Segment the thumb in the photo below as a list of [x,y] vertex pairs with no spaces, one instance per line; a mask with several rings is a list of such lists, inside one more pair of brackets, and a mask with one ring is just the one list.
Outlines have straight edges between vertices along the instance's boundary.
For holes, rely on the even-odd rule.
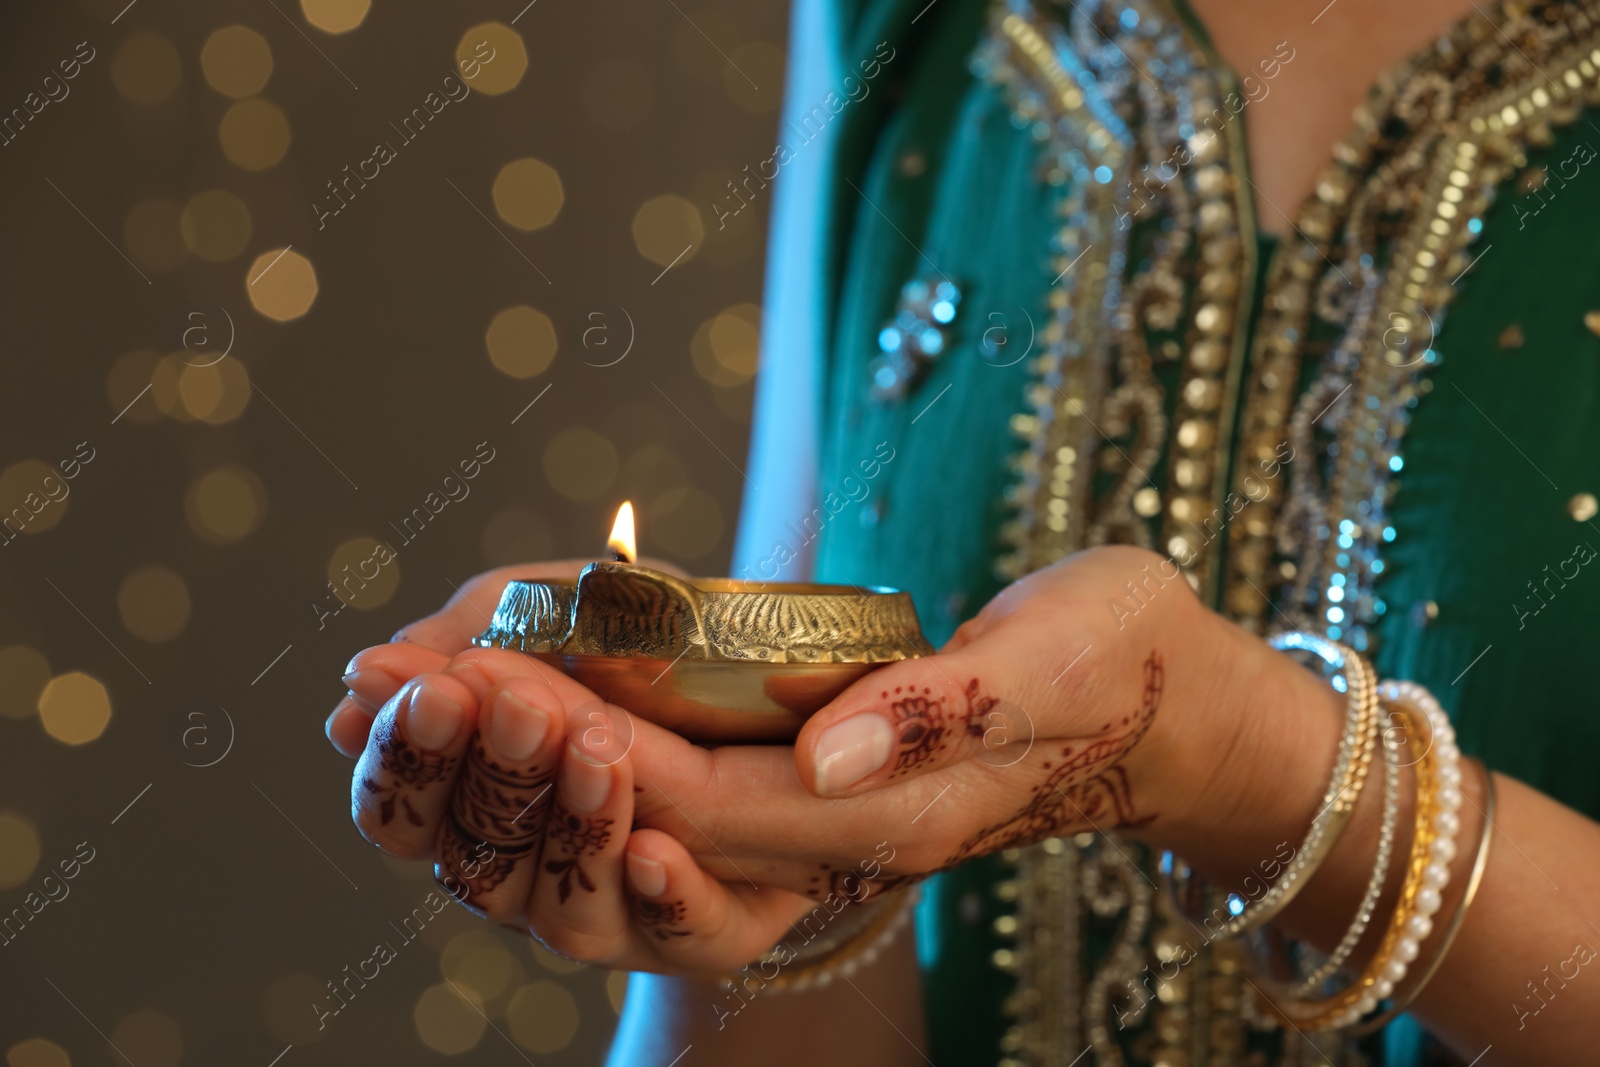
[[954,651],[892,663],[862,678],[808,721],[796,741],[796,765],[801,780],[820,797],[855,795],[973,758],[1006,767],[1024,757],[1034,738],[1033,718],[1015,695],[998,684],[1019,676],[1010,672],[995,676],[996,658],[983,653],[985,642],[978,639]]

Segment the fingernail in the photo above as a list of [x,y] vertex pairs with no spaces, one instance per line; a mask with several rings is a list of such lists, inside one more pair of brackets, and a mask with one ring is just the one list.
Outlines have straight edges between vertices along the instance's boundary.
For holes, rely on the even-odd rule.
[[558,789],[564,805],[572,811],[582,814],[593,813],[603,806],[610,792],[612,774],[609,766],[596,762],[575,745],[569,743],[567,757],[563,762]]
[[424,682],[414,686],[407,703],[405,734],[409,740],[427,750],[439,750],[447,746],[455,736],[464,714],[464,708],[435,685]]
[[548,732],[549,717],[546,712],[510,692],[502,691],[494,699],[489,726],[490,740],[495,750],[506,759],[518,762],[527,760],[538,748]]
[[364,745],[357,746],[354,751],[349,750],[335,731],[336,723],[343,720],[344,716],[358,711],[365,716],[369,727],[372,719],[371,712],[349,696],[340,701],[325,723],[325,732],[330,742],[340,754],[352,759],[360,757]]
[[845,791],[887,763],[893,746],[893,731],[887,720],[880,715],[868,713],[851,717],[828,728],[821,735],[814,750],[817,792],[821,795],[829,795]]
[[663,864],[658,861],[629,852],[627,856],[627,866],[630,881],[635,891],[646,897],[657,897],[666,891],[666,870]]
[[371,668],[354,670],[343,675],[342,680],[348,689],[355,697],[375,710],[391,699],[399,687],[395,679],[385,672]]
[[445,667],[442,673],[452,677],[461,682],[480,700],[486,699],[493,684],[485,673],[475,664],[468,662],[466,663],[452,663]]

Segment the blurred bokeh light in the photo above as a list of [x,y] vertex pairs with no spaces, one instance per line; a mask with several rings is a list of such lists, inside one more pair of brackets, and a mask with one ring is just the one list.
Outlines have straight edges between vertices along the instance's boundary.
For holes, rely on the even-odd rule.
[[248,294],[252,306],[265,317],[281,322],[293,320],[306,314],[318,295],[319,285],[315,270],[308,258],[290,248],[268,250],[257,256],[246,272]]
[[458,1055],[476,1047],[483,1036],[487,1023],[474,993],[459,986],[440,983],[426,988],[417,1000],[413,1013],[413,1020],[419,1038],[427,1048],[444,1055]]
[[490,95],[501,95],[509,92],[521,83],[528,69],[528,55],[521,36],[516,30],[498,21],[477,24],[461,35],[456,51],[458,65],[476,59],[480,66],[462,71],[467,75],[476,69],[476,77],[471,77],[471,85],[474,90]]
[[229,97],[240,99],[258,94],[265,86],[273,71],[273,59],[270,46],[266,39],[248,26],[232,25],[213,31],[207,39],[200,56],[201,67],[207,82],[213,89]]
[[97,679],[86,673],[74,671],[53,677],[42,690],[38,699],[38,711],[45,730],[56,739],[71,745],[81,745],[99,738],[109,723],[112,713],[110,698],[104,685]]
[[110,1042],[120,1056],[142,1067],[178,1067],[183,1058],[184,1042],[180,1027],[171,1017],[154,1008],[147,1008],[127,1014],[117,1023],[109,1036]]
[[521,1047],[537,1054],[547,1054],[560,1051],[570,1044],[579,1027],[579,1012],[572,994],[555,982],[540,980],[521,986],[512,997],[506,1013],[511,1038]]
[[191,530],[205,541],[220,545],[235,542],[253,532],[260,523],[266,507],[267,493],[261,481],[251,470],[235,465],[225,465],[206,472],[192,483],[185,499],[186,516]]
[[148,106],[162,103],[171,98],[182,80],[182,66],[177,49],[166,37],[152,31],[137,31],[125,39],[111,60],[111,78],[120,96],[133,103]]
[[325,33],[334,34],[346,33],[359,27],[367,16],[371,6],[371,0],[300,0],[301,9],[310,24]]
[[71,1067],[71,1060],[65,1050],[53,1042],[45,1038],[31,1038],[12,1045],[6,1052],[6,1067]]
[[252,223],[249,207],[238,197],[225,189],[214,189],[199,193],[189,199],[179,217],[179,226],[183,242],[190,251],[209,262],[220,263],[238,256],[244,249],[252,234]]
[[538,230],[551,224],[558,215],[565,197],[559,174],[547,164],[531,157],[513,161],[500,169],[492,188],[492,196],[497,212],[504,221],[523,231]]
[[118,608],[124,625],[130,633],[146,641],[154,643],[169,641],[182,633],[190,618],[192,607],[188,586],[179,574],[167,567],[153,564],[130,572],[121,584],[118,595]]
[[32,877],[40,859],[41,849],[37,831],[30,820],[16,812],[0,810],[0,889],[8,889],[22,884]]
[[664,194],[650,199],[643,203],[635,214],[632,226],[634,241],[641,255],[662,267],[680,264],[694,257],[694,247],[704,239],[704,227],[699,211],[690,201],[676,194]]
[[276,165],[284,156],[290,147],[291,133],[288,118],[278,106],[260,98],[251,98],[236,102],[228,108],[219,126],[218,135],[223,152],[232,163],[249,172],[263,171]]
[[491,362],[501,372],[513,378],[524,379],[543,373],[550,365],[556,354],[558,342],[554,325],[546,314],[526,305],[517,305],[497,313],[488,327],[485,340]]

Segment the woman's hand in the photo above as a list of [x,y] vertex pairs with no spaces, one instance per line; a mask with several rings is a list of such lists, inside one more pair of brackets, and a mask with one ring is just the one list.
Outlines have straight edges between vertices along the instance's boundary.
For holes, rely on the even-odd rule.
[[[1114,829],[1161,841],[1240,814],[1240,797],[1226,773],[1231,760],[1258,748],[1260,718],[1252,714],[1296,693],[1310,698],[1312,711],[1342,705],[1326,684],[1201,605],[1172,562],[1137,548],[1105,547],[1080,553],[1008,586],[960,629],[937,656],[890,665],[862,680],[807,723],[795,745],[800,779],[821,797],[888,795],[903,787],[931,800],[948,786],[965,816],[937,821],[951,829],[917,850],[944,849],[940,865],[1065,833]],[[1336,737],[1340,717],[1328,715],[1329,737]]]
[[[427,671],[441,670],[452,655],[471,647],[472,638],[486,630],[506,584],[515,579],[575,579],[588,560],[557,560],[514,565],[483,572],[465,583],[438,612],[405,626],[392,637],[390,644],[365,650],[351,660],[343,677],[349,691],[330,714],[325,727],[329,739],[342,754],[354,759],[363,749],[378,709],[408,680]],[[652,568],[687,578],[678,567],[648,558],[642,562]]]
[[1156,845],[1175,847],[1211,877],[1228,878],[1271,858],[1285,834],[1296,841],[1315,811],[1342,724],[1342,698],[1316,676],[1203,607],[1171,563],[1143,550],[1109,546],[1080,553],[1009,586],[935,656],[888,665],[862,679],[806,723],[793,750],[739,746],[682,752],[663,745],[635,746],[638,818],[686,842],[704,867],[726,880],[748,878],[817,897],[855,879],[878,891],[987,853],[1073,832],[1121,830]]
[[352,778],[352,813],[364,837],[395,856],[434,859],[436,879],[459,902],[486,918],[528,931],[562,956],[629,970],[722,974],[736,969],[771,947],[810,904],[781,890],[721,884],[703,872],[680,842],[656,830],[629,831],[633,823],[633,769],[626,750],[633,736],[632,719],[563,675],[522,654],[472,649],[453,659],[418,645],[389,645],[357,656],[365,699],[379,700],[387,680],[413,674],[380,704]]

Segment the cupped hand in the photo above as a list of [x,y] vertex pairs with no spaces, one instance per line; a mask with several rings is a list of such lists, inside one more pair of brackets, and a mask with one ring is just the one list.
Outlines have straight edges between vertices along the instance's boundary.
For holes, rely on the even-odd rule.
[[[541,757],[565,777],[587,746],[570,709],[603,710],[606,724],[625,723],[629,739],[609,771],[634,783],[626,797],[608,794],[605,818],[636,827],[624,849],[609,839],[586,865],[574,844],[581,826],[546,838],[557,871],[516,872],[535,886],[523,912],[512,915],[569,956],[652,970],[714,970],[747,961],[771,945],[805,909],[792,893],[818,901],[861,900],[980,855],[1062,834],[1115,829],[1193,854],[1211,849],[1223,864],[1251,843],[1252,798],[1234,787],[1247,777],[1270,796],[1274,783],[1288,781],[1280,808],[1308,803],[1302,767],[1278,766],[1262,725],[1283,708],[1307,711],[1297,735],[1320,767],[1338,734],[1338,697],[1315,677],[1203,607],[1171,563],[1140,549],[1102,548],[1080,553],[1008,587],[934,656],[884,666],[852,687],[807,723],[794,746],[701,747],[603,704],[576,683],[522,655],[473,649],[449,661],[443,652],[413,644],[390,645],[358,655],[349,685],[369,703],[413,673],[443,671],[430,690],[456,681],[481,703],[515,678],[560,694],[572,752]],[[469,881],[473,834],[458,833],[441,874]],[[430,828],[413,825],[384,845],[426,852]],[[437,800],[412,800],[424,822],[442,819],[450,789],[440,787]],[[474,905],[498,918],[493,888]],[[449,742],[463,757],[470,728]],[[573,909],[574,883],[591,896]],[[365,745],[365,723],[347,732]],[[477,632],[458,616],[455,633]],[[380,715],[375,744],[389,737]],[[369,744],[362,766],[378,758]]]
[[395,856],[434,859],[436,880],[459,902],[486,918],[528,931],[561,955],[620,969],[723,975],[761,955],[810,904],[790,893],[740,884],[725,886],[704,872],[680,842],[658,830],[635,830],[631,718],[560,673],[518,653],[474,649],[447,661],[439,651],[388,645],[368,658],[366,669],[390,678],[422,668],[381,704],[352,778],[352,817],[366,838]]

